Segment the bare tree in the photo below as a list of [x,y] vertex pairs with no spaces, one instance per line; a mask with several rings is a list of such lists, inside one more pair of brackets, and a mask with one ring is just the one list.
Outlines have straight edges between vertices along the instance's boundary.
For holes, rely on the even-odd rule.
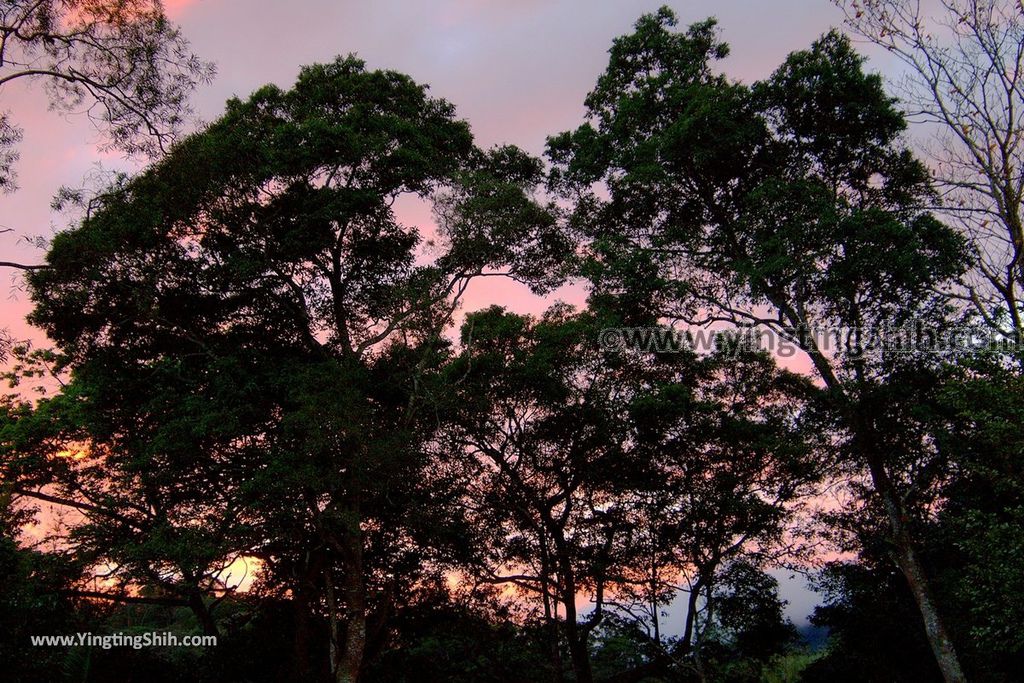
[[896,88],[910,118],[925,125],[931,139],[925,146],[944,193],[943,210],[968,239],[975,253],[975,266],[953,296],[973,306],[991,327],[1018,340],[1024,331],[1024,312],[1021,301],[1024,284],[1024,225],[1021,208],[1024,180],[1024,10],[1021,0],[938,0],[924,4],[919,0],[836,0],[852,29],[897,57],[908,68]]

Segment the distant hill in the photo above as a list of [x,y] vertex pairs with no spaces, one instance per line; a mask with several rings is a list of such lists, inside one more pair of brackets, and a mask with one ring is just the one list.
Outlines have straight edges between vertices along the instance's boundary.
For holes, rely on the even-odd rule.
[[804,624],[796,627],[802,641],[811,651],[816,652],[820,650],[826,644],[829,634],[828,628],[816,626],[805,622]]

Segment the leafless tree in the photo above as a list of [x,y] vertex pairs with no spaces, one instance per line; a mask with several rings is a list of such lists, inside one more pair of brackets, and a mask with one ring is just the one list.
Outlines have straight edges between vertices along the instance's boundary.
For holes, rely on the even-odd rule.
[[835,0],[845,12],[849,27],[899,58],[907,69],[897,85],[898,94],[912,120],[922,123],[930,136],[925,146],[943,192],[943,212],[961,228],[975,254],[975,267],[951,296],[974,307],[989,325],[1018,339],[1024,331],[1024,312],[1021,300],[1024,283],[1024,224],[1021,212],[1024,177],[1024,5],[1018,0]]

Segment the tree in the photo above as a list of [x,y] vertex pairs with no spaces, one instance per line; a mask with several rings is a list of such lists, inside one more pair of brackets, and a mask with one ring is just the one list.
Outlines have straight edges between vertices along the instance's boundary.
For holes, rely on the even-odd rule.
[[[80,573],[59,590],[59,595],[127,603],[188,607],[207,634],[219,634],[212,607],[233,593],[226,580],[229,567],[252,542],[252,534],[232,498],[226,472],[252,458],[252,449],[232,441],[234,433],[210,427],[216,422],[237,422],[239,415],[214,404],[191,383],[191,401],[174,402],[181,387],[180,366],[150,364],[144,389],[127,375],[120,376],[116,390],[85,369],[56,395],[31,402],[11,399],[0,428],[0,473],[16,501],[54,505],[69,518],[52,528],[47,539],[76,561]],[[241,376],[222,365],[215,367],[222,382],[215,386],[221,398],[252,406],[258,397],[245,393]],[[142,411],[162,410],[161,419],[141,425],[139,405],[132,405],[131,396],[145,399]],[[24,380],[42,360],[31,360],[18,371]],[[134,420],[134,430],[123,427]]]
[[[819,39],[810,50],[793,53],[770,78],[749,88],[713,72],[713,61],[728,54],[711,21],[693,25],[684,34],[671,31],[676,19],[668,8],[639,20],[635,33],[614,41],[608,68],[586,100],[589,123],[550,139],[549,154],[557,166],[551,182],[576,199],[576,222],[589,242],[588,273],[598,294],[621,305],[696,325],[720,322],[759,329],[804,351],[830,394],[839,436],[870,476],[874,492],[885,507],[894,559],[911,586],[937,659],[949,682],[964,678],[908,524],[895,465],[867,411],[873,388],[888,381],[891,357],[879,345],[887,331],[929,314],[928,293],[963,272],[964,252],[961,237],[926,211],[934,202],[926,168],[899,143],[905,123],[875,75],[866,74],[849,41],[834,31]],[[593,190],[598,182],[608,191],[606,200]]]
[[[186,122],[189,112],[187,98],[197,84],[211,80],[215,68],[189,51],[189,44],[165,15],[161,0],[11,0],[0,5],[0,88],[19,79],[45,82],[52,108],[69,113],[84,110],[112,148],[132,154],[165,151]],[[8,111],[0,115],[0,189],[9,191],[15,188],[14,164],[18,157],[16,146],[22,134]]]
[[[52,678],[60,669],[64,652],[54,649],[26,648],[30,635],[69,631],[83,624],[89,612],[76,610],[70,596],[59,594],[59,589],[78,574],[79,568],[68,554],[57,552],[46,552],[42,544],[27,547],[19,538],[22,527],[32,520],[30,513],[14,504],[15,495],[6,477],[0,481],[0,564],[5,580],[0,590],[0,621],[6,626],[0,638],[0,653],[6,664],[8,677],[14,681],[28,681]],[[6,419],[15,407],[4,401],[0,418],[0,435],[6,431]]]
[[[635,389],[629,366],[605,365],[591,343],[595,329],[589,316],[574,317],[564,309],[554,309],[537,322],[493,308],[469,316],[462,329],[463,352],[452,365],[449,385],[455,388],[449,428],[440,448],[464,455],[466,502],[479,533],[478,567],[470,570],[487,583],[510,583],[541,599],[545,624],[561,631],[567,644],[576,681],[593,681],[588,642],[604,616],[606,595],[621,572],[623,537],[629,533],[628,505],[623,496],[637,479],[636,464],[624,447],[629,438],[619,414]],[[581,621],[575,601],[583,590],[592,595],[593,612]],[[554,677],[561,678],[558,656],[560,638],[556,635],[551,641]]]
[[[226,537],[249,539],[245,552],[264,561],[266,588],[290,594],[296,610],[296,677],[308,673],[309,622],[323,614],[330,631],[329,667],[336,681],[358,681],[368,647],[415,552],[409,518],[429,480],[420,446],[430,433],[420,408],[422,389],[447,344],[441,335],[471,278],[504,269],[534,273],[555,260],[546,251],[556,242],[550,210],[531,199],[540,164],[512,147],[480,152],[452,107],[400,73],[366,70],[361,60],[351,57],[303,69],[292,91],[265,86],[246,101],[231,100],[223,118],[179,144],[163,161],[104,195],[100,206],[76,229],[56,235],[44,268],[28,275],[36,307],[31,319],[49,333],[83,391],[84,410],[96,419],[89,436],[101,438],[140,485],[181,478],[195,495],[217,491],[217,513],[235,524]],[[418,229],[398,222],[391,206],[401,194],[437,199],[440,226],[430,254]]]
[[[45,83],[52,109],[71,114],[84,110],[111,149],[152,156],[165,151],[181,131],[191,114],[188,98],[197,85],[212,80],[216,68],[190,51],[188,42],[166,17],[161,0],[9,0],[0,4],[0,92],[10,83],[21,80]],[[0,111],[0,193],[16,190],[16,165],[22,133],[10,111]],[[0,330],[0,361],[13,344],[6,330]],[[32,271],[42,266],[2,260],[0,266]],[[0,234],[13,232],[13,228],[3,228]]]
[[[450,366],[453,405],[440,449],[465,458],[466,505],[478,531],[480,549],[474,575],[485,584],[510,583],[541,602],[544,622],[562,630],[576,680],[592,681],[591,643],[608,615],[646,630],[651,673],[674,666],[673,660],[699,659],[698,621],[703,605],[712,604],[720,571],[737,558],[763,562],[777,550],[795,502],[808,492],[816,474],[809,461],[808,440],[798,425],[800,407],[811,392],[808,382],[778,370],[769,358],[726,346],[720,354],[701,359],[690,352],[605,354],[594,342],[609,319],[595,311],[573,312],[557,306],[536,321],[493,308],[469,316],[462,330],[463,351]],[[659,612],[681,591],[688,592],[684,634],[671,645],[659,635]],[[585,594],[593,606],[585,616],[576,605]],[[553,669],[558,673],[558,639],[552,640]]]
[[975,265],[954,296],[968,302],[993,329],[1018,341],[1024,328],[1021,289],[1024,284],[1024,226],[1020,209],[1024,193],[1024,115],[1020,102],[1024,99],[1024,14],[1019,3],[1008,0],[943,0],[935,6],[935,16],[920,3],[903,0],[848,1],[836,2],[845,10],[849,27],[896,56],[908,70],[898,87],[904,109],[933,138],[926,148],[942,192],[942,212],[970,239]]
[[936,681],[943,680],[926,640],[919,630],[908,628],[918,617],[916,606],[905,582],[893,566],[882,558],[862,555],[858,563],[833,562],[826,566],[817,578],[816,587],[823,595],[823,604],[816,607],[811,619],[812,624],[829,629],[829,640],[824,655],[805,670],[801,679],[810,683],[830,681]]
[[[657,550],[650,558],[641,553],[628,570],[647,599],[658,596],[653,587],[664,581],[686,597],[682,631],[665,650],[674,658],[690,662],[703,675],[708,660],[707,648],[721,622],[719,609],[724,595],[737,586],[744,568],[759,575],[762,567],[800,559],[802,548],[791,528],[806,498],[814,493],[822,472],[822,443],[816,434],[812,408],[817,392],[805,378],[780,370],[767,354],[754,352],[733,340],[722,338],[718,349],[672,384],[650,392],[636,410],[639,428],[635,438],[640,457],[654,462],[652,481],[659,485],[646,488],[636,536]],[[657,620],[658,602],[655,598],[650,611]],[[662,649],[655,628],[655,644]]]
[[[955,363],[908,363],[867,401],[886,449],[897,455],[892,470],[903,475],[898,483],[912,534],[918,541],[920,557],[941,603],[965,670],[971,680],[1008,680],[1019,667],[1021,643],[1006,625],[1019,619],[1017,596],[1021,587],[1019,526],[1021,482],[1016,465],[1020,444],[1012,427],[1020,410],[1019,375],[1001,354],[984,353],[957,358]],[[890,545],[886,533],[885,510],[877,499],[868,505],[851,505],[824,516],[826,534],[840,552],[858,556],[856,561],[829,564],[820,578],[827,599],[817,614],[831,632],[827,656],[813,667],[818,676],[915,680],[927,675],[939,679],[939,670],[926,662],[928,642],[914,630],[913,596],[887,561]]]
[[705,647],[708,651],[704,658],[710,659],[714,679],[728,681],[760,681],[765,667],[773,656],[780,655],[795,644],[798,636],[795,626],[783,615],[785,602],[778,598],[778,581],[756,567],[739,560],[731,563],[724,568],[713,596],[714,610],[706,637],[710,642]]
[[1024,618],[1020,609],[1024,580],[1021,559],[1024,548],[1021,520],[1024,515],[1024,480],[1018,467],[1024,446],[1014,425],[1019,423],[1024,409],[1024,387],[1020,373],[998,356],[981,355],[964,361],[953,378],[941,387],[935,400],[938,442],[952,462],[951,473],[940,486],[942,503],[931,530],[930,545],[943,572],[944,589],[957,607],[958,625],[970,648],[966,653],[979,679],[1011,680],[1024,662],[1024,641],[1014,629],[1006,627]]

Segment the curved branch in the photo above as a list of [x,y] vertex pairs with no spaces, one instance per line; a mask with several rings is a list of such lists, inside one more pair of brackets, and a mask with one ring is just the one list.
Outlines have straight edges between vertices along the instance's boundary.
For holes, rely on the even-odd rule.
[[18,263],[16,262],[0,261],[0,267],[7,267],[29,271],[48,269],[51,266],[44,264],[39,264],[35,265]]

